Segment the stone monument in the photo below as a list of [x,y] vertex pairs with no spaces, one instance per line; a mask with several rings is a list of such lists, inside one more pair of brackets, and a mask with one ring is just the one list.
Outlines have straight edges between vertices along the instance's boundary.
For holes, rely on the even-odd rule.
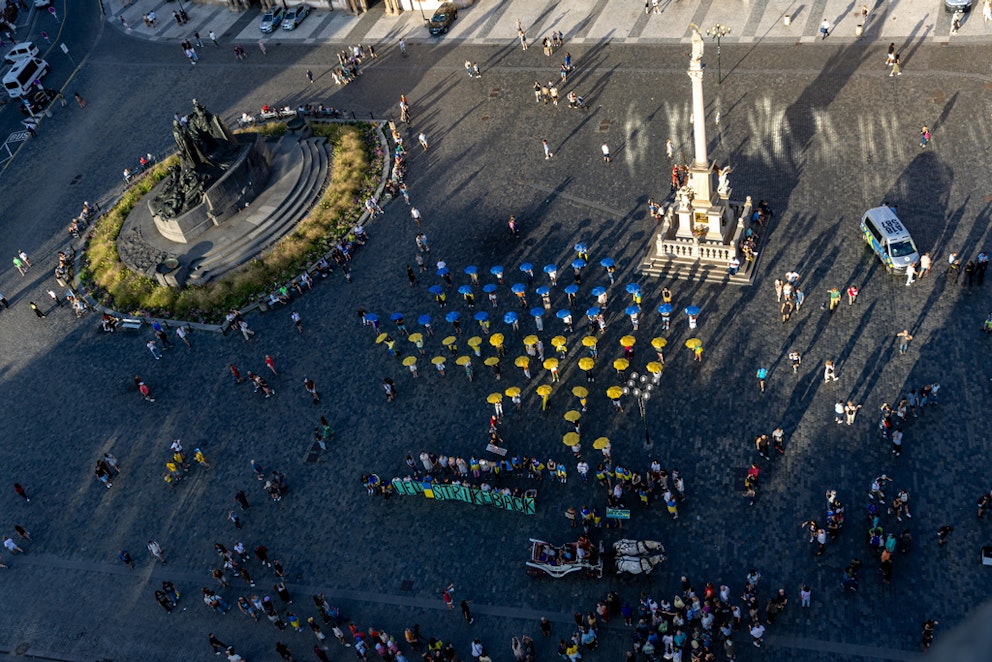
[[[698,278],[723,279],[727,274],[727,266],[731,257],[738,254],[738,244],[744,229],[743,223],[750,216],[750,197],[743,206],[729,202],[732,191],[729,177],[733,170],[729,164],[720,168],[708,161],[703,86],[704,65],[702,61],[704,53],[704,41],[697,25],[689,24],[692,31],[690,64],[687,73],[691,80],[694,147],[694,156],[684,185],[676,191],[674,204],[669,206],[648,256],[641,266],[641,272],[651,275],[675,274]],[[738,209],[741,213],[736,223],[734,216]]]
[[241,143],[218,116],[213,115],[194,98],[192,113],[183,121],[174,121],[172,129],[179,161],[149,195],[147,204],[160,234],[171,241],[187,244],[210,227],[220,224],[251,202],[266,185],[269,172],[269,160],[256,138]]

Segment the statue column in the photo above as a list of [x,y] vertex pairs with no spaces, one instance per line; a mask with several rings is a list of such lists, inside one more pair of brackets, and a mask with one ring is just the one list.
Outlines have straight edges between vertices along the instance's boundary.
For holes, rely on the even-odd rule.
[[699,61],[693,60],[687,73],[691,80],[693,105],[694,157],[693,167],[708,170],[708,161],[705,122],[705,107],[702,84],[703,80],[703,69]]

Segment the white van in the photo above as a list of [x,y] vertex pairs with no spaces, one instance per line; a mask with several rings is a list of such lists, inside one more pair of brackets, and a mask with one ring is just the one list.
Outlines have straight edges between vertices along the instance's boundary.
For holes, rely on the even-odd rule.
[[889,271],[904,272],[909,265],[918,262],[920,257],[913,239],[892,208],[885,206],[867,210],[864,214],[860,226],[863,237],[867,245],[886,266]]
[[14,45],[3,57],[5,63],[12,64],[24,59],[36,57],[39,53],[39,49],[31,42],[23,42]]
[[32,57],[17,61],[3,77],[3,86],[11,98],[19,98],[28,94],[31,90],[34,81],[39,80],[47,74],[49,66],[46,61]]

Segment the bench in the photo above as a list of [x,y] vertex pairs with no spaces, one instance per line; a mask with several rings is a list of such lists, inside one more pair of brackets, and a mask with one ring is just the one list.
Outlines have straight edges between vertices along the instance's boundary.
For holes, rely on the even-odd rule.
[[137,329],[141,328],[144,324],[143,320],[135,318],[123,318],[120,324],[121,328],[128,329]]

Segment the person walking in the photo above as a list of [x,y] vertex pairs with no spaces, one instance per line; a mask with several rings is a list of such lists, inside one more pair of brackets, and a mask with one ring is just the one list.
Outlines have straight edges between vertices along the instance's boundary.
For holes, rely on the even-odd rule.
[[547,139],[542,139],[542,145],[546,161],[547,160],[553,157],[549,143]]
[[460,603],[460,609],[464,618],[466,622],[470,625],[474,623],[474,619],[471,614],[470,606],[470,601],[466,600],[462,600]]
[[150,539],[147,543],[147,547],[152,556],[162,562],[163,565],[167,563],[164,557],[163,551],[159,543]]
[[15,482],[13,485],[13,489],[15,493],[22,498],[28,503],[32,500],[27,496],[25,488],[19,483]]
[[899,354],[906,354],[908,349],[909,343],[914,337],[909,333],[908,329],[905,329],[896,335],[898,339],[899,343]]
[[58,307],[63,307],[63,302],[55,291],[50,289],[46,291],[49,296]]
[[428,151],[429,145],[425,133],[421,132],[418,137],[418,140],[424,152]]
[[134,566],[133,560],[129,553],[126,549],[121,548],[118,553],[118,559],[126,565],[133,570]]
[[240,490],[235,494],[234,499],[239,505],[243,513],[250,508],[246,493],[242,490]]
[[929,128],[925,125],[923,125],[920,131],[920,147],[925,148],[928,144],[930,140],[931,136]]
[[831,25],[828,19],[824,18],[820,26],[819,31],[821,35],[821,40],[826,38],[830,33]]
[[160,360],[162,355],[154,339],[147,340],[146,346],[149,351],[156,360]]
[[78,93],[74,93],[74,98],[77,103],[82,110],[86,107],[86,102],[84,98]]
[[604,163],[611,163],[611,157],[610,148],[608,143],[603,143],[601,147],[603,159]]
[[210,632],[208,636],[208,640],[213,649],[214,653],[217,655],[219,655],[227,650],[228,646],[217,638],[214,633]]
[[260,38],[257,43],[258,47],[259,48],[263,55],[263,56],[267,54],[267,50],[264,41]]
[[902,76],[901,65],[901,56],[897,53],[894,58],[893,63],[888,77],[898,76]]
[[760,392],[765,392],[765,381],[767,377],[768,373],[767,368],[761,367],[756,371],[756,376],[758,380]]
[[46,314],[40,310],[38,306],[33,301],[29,301],[29,306],[38,318],[45,318]]
[[310,69],[306,69],[305,74],[307,78],[310,85],[314,85],[314,77],[312,72]]
[[295,310],[291,314],[291,319],[293,322],[295,327],[301,335],[303,332],[303,328],[301,315]]
[[938,542],[939,546],[943,547],[947,543],[949,535],[954,531],[954,527],[950,525],[944,525],[939,528],[937,532],[938,538]]
[[219,42],[217,41],[217,37],[215,32],[214,30],[210,30],[208,34],[209,39],[210,39],[215,47],[219,47]]
[[188,338],[189,330],[187,326],[181,325],[177,327],[176,332],[177,337],[189,348],[191,349],[191,344]]

